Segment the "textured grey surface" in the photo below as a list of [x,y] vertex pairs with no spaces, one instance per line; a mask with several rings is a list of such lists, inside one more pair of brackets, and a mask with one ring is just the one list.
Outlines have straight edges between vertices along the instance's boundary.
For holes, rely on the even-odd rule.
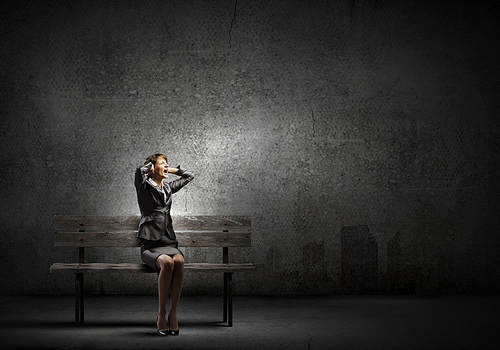
[[[196,180],[174,197],[174,213],[253,215],[253,246],[230,253],[230,261],[256,263],[256,272],[235,276],[235,292],[248,294],[301,293],[498,293],[500,289],[499,156],[498,90],[499,86],[497,4],[459,1],[443,5],[432,2],[394,1],[150,1],[67,1],[5,2],[0,17],[2,47],[0,58],[1,211],[0,215],[2,279],[0,293],[73,293],[72,276],[48,275],[50,263],[75,260],[76,251],[53,247],[52,218],[53,214],[138,214],[132,179],[134,168],[153,152],[165,152],[171,165],[181,164],[196,173]],[[154,276],[98,275],[86,279],[87,293],[155,293]],[[355,240],[348,266],[343,264],[342,232],[344,227],[367,226],[371,240]],[[184,293],[218,293],[222,286],[211,276],[188,274]],[[88,261],[140,261],[137,250],[99,250],[87,253]],[[350,279],[341,266],[360,267],[353,259],[369,251],[370,265],[359,276],[369,275],[376,265],[376,275],[364,286],[361,278]],[[185,249],[187,260],[220,261],[223,253],[212,249]]]
[[498,313],[500,309],[500,299],[496,296],[273,296],[238,296],[235,300],[235,321],[233,327],[226,327],[221,321],[221,296],[183,296],[179,309],[179,336],[158,337],[155,330],[156,302],[155,296],[88,296],[85,322],[77,327],[73,322],[73,299],[69,296],[0,296],[2,311],[0,315],[0,334],[3,349],[156,349],[160,348],[175,349],[322,349],[497,349],[500,344]]

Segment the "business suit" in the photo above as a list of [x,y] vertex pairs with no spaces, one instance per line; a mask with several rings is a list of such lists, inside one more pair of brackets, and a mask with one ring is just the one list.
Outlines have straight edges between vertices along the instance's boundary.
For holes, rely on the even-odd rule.
[[147,174],[154,165],[150,162],[137,168],[135,172],[135,184],[138,202],[141,213],[141,218],[138,230],[137,237],[142,239],[141,250],[141,257],[144,262],[153,268],[157,269],[155,262],[157,257],[161,254],[171,255],[182,254],[178,249],[178,244],[172,224],[172,219],[170,213],[172,201],[172,195],[178,191],[192,180],[194,177],[192,173],[183,169],[179,166],[176,175],[181,177],[171,182],[162,182],[163,186],[158,186]]

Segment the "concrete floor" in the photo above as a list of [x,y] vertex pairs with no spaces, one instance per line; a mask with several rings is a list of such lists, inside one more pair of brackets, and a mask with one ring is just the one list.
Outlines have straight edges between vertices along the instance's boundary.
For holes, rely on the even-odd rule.
[[234,302],[234,327],[228,328],[221,323],[222,317],[221,296],[182,296],[179,313],[180,336],[159,337],[155,331],[156,298],[152,296],[86,296],[85,323],[79,326],[74,325],[74,300],[72,296],[0,296],[0,349],[29,348],[52,349],[294,349],[500,349],[500,296],[464,297],[375,296],[314,296],[310,297],[272,296],[267,297],[245,296],[236,296]]

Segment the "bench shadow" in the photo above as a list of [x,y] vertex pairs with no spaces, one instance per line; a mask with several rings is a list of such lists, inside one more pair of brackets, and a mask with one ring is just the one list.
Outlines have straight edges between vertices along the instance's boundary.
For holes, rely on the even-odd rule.
[[[144,332],[138,332],[137,334],[146,335],[149,333],[156,335],[154,321],[116,321],[112,320],[106,321],[86,321],[83,323],[77,324],[74,322],[69,321],[39,320],[17,320],[9,321],[3,320],[0,323],[0,329],[6,330],[11,329],[30,329],[31,331],[42,330],[62,330],[81,329],[118,328],[144,328]],[[220,321],[188,321],[180,321],[181,329],[197,329],[216,327],[227,327],[227,323]]]

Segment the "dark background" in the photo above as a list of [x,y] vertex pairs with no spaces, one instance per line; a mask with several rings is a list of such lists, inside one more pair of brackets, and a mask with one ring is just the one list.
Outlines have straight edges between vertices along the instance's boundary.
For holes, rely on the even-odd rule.
[[[150,153],[166,153],[172,166],[179,164],[196,173],[196,180],[174,197],[174,214],[252,215],[253,220],[252,247],[237,250],[229,257],[232,261],[256,263],[257,271],[235,276],[235,291],[240,294],[363,293],[428,294],[495,294],[500,291],[499,158],[499,8],[495,2],[455,1],[444,4],[433,1],[252,1],[248,0],[188,1],[3,1],[1,7],[0,94],[1,176],[1,294],[41,294],[74,293],[73,275],[49,275],[51,262],[75,261],[75,249],[53,247],[53,214],[138,215],[132,172]],[[87,293],[156,293],[156,276],[107,274],[85,279]],[[220,293],[221,279],[187,273],[184,293]],[[88,261],[140,261],[137,249],[87,251]],[[221,250],[194,248],[184,250],[189,261],[221,261]]]

